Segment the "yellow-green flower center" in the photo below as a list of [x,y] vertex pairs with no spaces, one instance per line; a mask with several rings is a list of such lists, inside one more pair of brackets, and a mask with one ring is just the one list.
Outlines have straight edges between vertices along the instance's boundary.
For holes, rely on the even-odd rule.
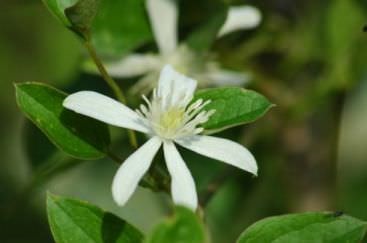
[[173,139],[180,138],[197,134],[203,131],[203,128],[199,126],[206,122],[211,115],[216,111],[213,110],[206,111],[201,109],[211,101],[204,101],[200,99],[189,105],[187,104],[190,100],[185,99],[184,94],[182,99],[179,98],[176,103],[172,103],[172,97],[164,97],[168,99],[164,100],[158,96],[156,91],[154,89],[152,99],[150,102],[144,95],[143,98],[148,106],[141,105],[139,110],[136,110],[138,114],[146,119],[147,124],[151,129],[152,133],[164,139]]
[[184,117],[185,111],[184,109],[180,108],[173,107],[161,115],[160,120],[160,127],[164,130],[168,131],[173,131],[177,130],[181,125],[182,127],[182,122]]

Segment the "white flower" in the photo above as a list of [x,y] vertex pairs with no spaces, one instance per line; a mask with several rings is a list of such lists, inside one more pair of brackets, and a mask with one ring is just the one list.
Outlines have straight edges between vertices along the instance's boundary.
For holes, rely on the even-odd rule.
[[199,99],[190,105],[198,82],[174,71],[168,64],[162,71],[158,83],[158,88],[154,90],[150,101],[143,95],[146,105],[140,105],[140,110],[134,111],[122,104],[108,97],[92,91],[81,91],[67,97],[64,101],[63,106],[76,112],[96,119],[115,126],[127,128],[148,134],[150,139],[136,151],[128,157],[118,170],[113,180],[112,189],[113,198],[121,206],[125,204],[135,190],[140,180],[149,168],[154,157],[162,144],[167,167],[171,177],[171,191],[174,202],[196,210],[198,202],[195,184],[190,172],[176,148],[175,143],[188,149],[208,157],[222,161],[256,175],[257,171],[257,165],[253,156],[246,148],[239,144],[226,139],[202,135],[198,135],[204,130],[199,126],[206,122],[214,111],[203,111],[202,108],[210,102]]
[[[175,0],[146,0],[146,5],[152,28],[159,50],[160,54],[133,54],[113,63],[107,63],[106,67],[111,76],[122,78],[135,77],[135,76],[144,75],[137,85],[132,91],[136,93],[141,91],[146,92],[151,90],[156,84],[157,77],[161,69],[167,64],[171,64],[175,69],[200,81],[199,86],[204,87],[216,85],[243,85],[249,78],[248,74],[222,69],[218,63],[211,61],[203,60],[207,58],[193,52],[185,45],[178,45],[177,35],[178,11]],[[256,8],[249,6],[242,6],[238,7],[230,7],[227,18],[224,24],[218,33],[218,38],[231,32],[243,29],[248,29],[256,27],[261,22],[261,14]]]

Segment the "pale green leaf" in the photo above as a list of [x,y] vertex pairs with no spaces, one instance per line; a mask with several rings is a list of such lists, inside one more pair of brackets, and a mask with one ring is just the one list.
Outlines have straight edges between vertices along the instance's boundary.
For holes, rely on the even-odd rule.
[[267,100],[264,96],[254,91],[253,91],[235,87],[224,88],[218,88],[203,90],[196,93],[193,101],[198,99],[211,100],[211,103],[204,107],[205,110],[215,110],[215,112],[206,123],[202,126],[209,132],[219,131],[231,127],[252,122],[263,116],[274,105]]
[[321,212],[310,212],[308,213],[294,214],[271,217],[259,221],[254,224],[244,231],[236,243],[255,243],[262,242],[285,243],[291,242],[304,243],[312,242],[313,243],[352,243],[361,242],[367,228],[367,223],[355,218],[337,213]]

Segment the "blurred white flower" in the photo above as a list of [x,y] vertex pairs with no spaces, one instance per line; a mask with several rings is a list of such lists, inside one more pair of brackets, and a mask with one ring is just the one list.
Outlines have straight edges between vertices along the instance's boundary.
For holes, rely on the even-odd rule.
[[175,143],[205,156],[225,162],[256,175],[257,171],[257,165],[253,156],[246,148],[239,144],[226,139],[203,135],[199,135],[204,129],[199,126],[207,121],[214,111],[205,111],[201,109],[211,101],[198,100],[191,103],[197,84],[196,80],[191,79],[175,71],[171,66],[167,65],[162,71],[158,83],[158,88],[153,91],[151,101],[143,96],[146,104],[140,106],[139,110],[134,111],[122,104],[108,97],[92,91],[81,91],[67,97],[63,104],[66,108],[109,124],[134,130],[148,134],[149,140],[125,160],[118,170],[113,180],[112,189],[113,198],[121,206],[125,204],[131,196],[143,176],[148,170],[156,153],[162,144],[167,167],[171,177],[171,190],[173,201],[177,204],[196,210],[198,202],[195,184],[190,172],[176,148]]
[[[165,64],[170,64],[176,69],[185,74],[196,78],[199,82],[198,86],[203,87],[221,85],[242,85],[249,79],[248,75],[244,73],[221,69],[219,64],[212,61],[203,60],[204,58],[193,52],[185,45],[178,45],[177,35],[178,11],[176,1],[172,0],[146,0],[146,5],[156,42],[159,49],[160,54],[132,54],[116,62],[106,64],[107,69],[111,76],[121,78],[126,78],[144,75],[139,81],[137,86],[133,88],[133,93],[142,92],[146,93],[151,90],[156,86],[156,82],[159,72]],[[261,14],[258,9],[250,6],[240,6],[238,7],[230,7],[226,21],[218,33],[219,37],[234,31],[254,28],[261,22]]]

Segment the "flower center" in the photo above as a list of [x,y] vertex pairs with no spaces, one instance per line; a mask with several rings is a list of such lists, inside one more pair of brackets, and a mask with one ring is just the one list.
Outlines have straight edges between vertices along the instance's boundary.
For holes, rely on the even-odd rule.
[[165,129],[168,130],[177,130],[177,129],[181,124],[184,117],[185,112],[184,109],[176,108],[172,108],[170,109],[161,115],[160,122],[160,126]]
[[203,107],[210,103],[210,101],[204,102],[201,98],[187,107],[178,106],[164,107],[160,98],[154,95],[150,102],[144,95],[143,97],[147,104],[147,106],[143,105],[140,106],[140,110],[136,112],[146,119],[147,124],[151,129],[153,133],[164,139],[175,139],[194,135],[202,132],[203,128],[198,126],[208,121],[209,117],[216,111],[212,110],[206,111],[202,110]]

